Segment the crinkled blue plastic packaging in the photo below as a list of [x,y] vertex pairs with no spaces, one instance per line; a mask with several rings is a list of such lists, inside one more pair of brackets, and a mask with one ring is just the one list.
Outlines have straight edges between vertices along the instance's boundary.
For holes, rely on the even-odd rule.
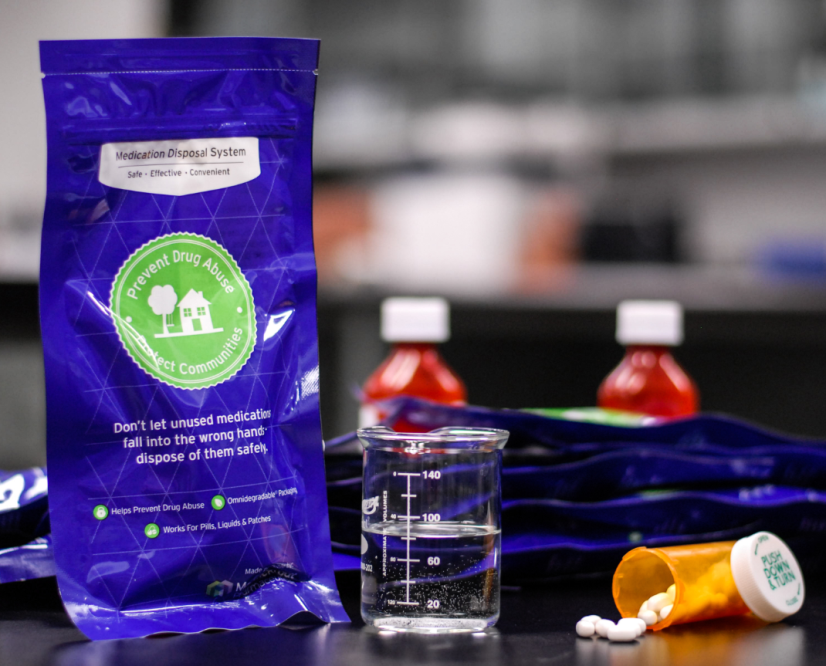
[[314,39],[196,39],[42,42],[41,51],[48,137],[48,187],[41,258],[40,301],[46,376],[51,519],[58,581],[64,604],[81,631],[95,639],[274,625],[306,611],[325,621],[347,621],[336,590],[332,567],[318,404],[316,281],[311,218],[311,139],[318,47]]
[[[34,467],[18,471],[0,471],[0,548],[8,548],[20,546],[38,537],[42,537],[48,534],[50,529],[48,506],[48,483],[45,468]],[[0,573],[0,582],[2,582],[2,573]]]
[[55,575],[55,568],[51,536],[47,534],[22,545],[0,549],[0,583],[17,582],[47,577]]
[[0,583],[16,582],[55,575],[51,540],[47,493],[48,488],[46,469],[39,467],[16,471],[0,471]]

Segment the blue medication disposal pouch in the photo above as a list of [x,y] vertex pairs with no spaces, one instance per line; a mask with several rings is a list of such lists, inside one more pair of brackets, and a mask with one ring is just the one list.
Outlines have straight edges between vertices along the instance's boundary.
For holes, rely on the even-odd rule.
[[40,302],[46,372],[50,508],[56,570],[64,605],[79,628],[92,639],[276,625],[299,613],[311,613],[324,621],[347,621],[333,579],[318,399],[316,280],[311,217],[311,143],[318,46],[314,40],[228,38],[42,42],[41,52],[48,135],[48,184],[41,257]]

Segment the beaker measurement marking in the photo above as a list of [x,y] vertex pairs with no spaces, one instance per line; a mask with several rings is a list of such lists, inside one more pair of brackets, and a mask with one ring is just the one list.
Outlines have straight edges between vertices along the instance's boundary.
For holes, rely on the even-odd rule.
[[[393,476],[406,476],[406,491],[400,495],[406,502],[406,514],[392,514],[391,518],[406,521],[406,527],[405,536],[399,538],[406,543],[405,558],[391,558],[391,561],[404,562],[406,569],[404,579],[400,581],[405,587],[405,601],[389,600],[390,604],[396,605],[419,606],[418,602],[410,601],[410,586],[417,582],[411,578],[410,564],[422,562],[417,558],[411,558],[410,542],[417,539],[411,535],[411,524],[415,521],[431,522],[440,520],[440,514],[412,515],[411,510],[411,499],[419,496],[411,492],[411,477],[439,478],[441,474],[436,475],[432,472],[418,473],[393,471]],[[430,558],[427,563],[432,566],[438,562],[438,558]],[[440,607],[436,604],[435,608]]]
[[411,476],[421,476],[415,473],[402,473],[402,475],[407,477],[407,493],[402,496],[406,497],[407,504],[405,517],[407,525],[406,534],[406,579],[405,584],[406,592],[405,603],[410,604],[410,557],[411,523],[414,518],[411,514],[410,506],[411,496]]

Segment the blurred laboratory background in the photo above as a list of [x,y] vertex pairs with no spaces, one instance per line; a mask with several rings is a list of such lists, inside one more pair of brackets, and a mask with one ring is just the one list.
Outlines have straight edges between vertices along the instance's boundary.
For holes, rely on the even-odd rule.
[[671,298],[685,307],[685,343],[675,354],[699,385],[703,410],[725,413],[798,435],[826,438],[826,91],[826,3],[820,0],[160,0],[0,0],[0,126],[4,159],[0,161],[0,444],[0,467],[44,462],[43,392],[36,296],[39,236],[45,181],[45,137],[37,49],[38,39],[224,35],[315,37],[322,40],[315,127],[315,236],[318,267],[322,418],[326,438],[341,434],[357,425],[357,389],[386,353],[379,336],[379,304],[384,295],[445,295],[452,303],[453,334],[443,353],[467,384],[470,403],[494,407],[558,407],[594,405],[597,385],[622,357],[614,336],[614,310],[624,298]]

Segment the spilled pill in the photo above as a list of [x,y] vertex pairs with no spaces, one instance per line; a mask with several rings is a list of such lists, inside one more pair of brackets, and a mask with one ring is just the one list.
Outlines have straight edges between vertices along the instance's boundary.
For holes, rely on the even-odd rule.
[[614,622],[606,619],[600,619],[595,625],[595,629],[597,634],[602,637],[607,637],[609,629],[616,626]]
[[576,632],[578,636],[583,637],[588,637],[593,636],[595,632],[595,628],[594,623],[590,622],[584,618],[576,624]]
[[608,629],[607,638],[612,641],[627,642],[632,641],[637,638],[638,635],[636,627],[627,624],[623,626],[616,625]]
[[581,621],[585,621],[590,622],[594,624],[603,618],[597,615],[589,615],[582,618],[581,617]]
[[637,636],[641,635],[646,629],[640,627],[641,623],[645,627],[644,622],[643,622],[637,618],[623,618],[617,623],[617,627],[623,628],[627,627],[631,627],[635,632]]

